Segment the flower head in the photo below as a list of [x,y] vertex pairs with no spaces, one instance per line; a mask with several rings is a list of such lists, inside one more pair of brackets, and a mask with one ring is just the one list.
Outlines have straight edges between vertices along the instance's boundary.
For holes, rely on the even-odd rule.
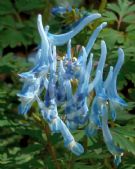
[[[125,101],[118,96],[116,85],[117,81],[117,77],[124,60],[124,53],[122,49],[118,49],[118,60],[114,68],[111,66],[107,77],[104,81],[103,73],[107,52],[106,44],[102,39],[101,44],[101,55],[99,60],[94,78],[90,75],[93,69],[93,54],[91,50],[100,32],[108,23],[104,22],[95,29],[86,46],[82,48],[78,56],[75,60],[72,59],[71,44],[71,39],[77,34],[89,23],[102,16],[98,14],[89,14],[80,19],[74,28],[67,33],[56,35],[49,32],[49,26],[43,27],[42,20],[42,16],[38,15],[37,23],[39,32],[41,39],[41,43],[38,48],[35,65],[29,72],[19,74],[24,83],[22,90],[18,95],[20,99],[21,103],[19,107],[19,112],[23,114],[27,113],[31,107],[33,102],[37,102],[44,120],[47,122],[50,128],[53,133],[60,133],[63,137],[65,146],[72,152],[77,155],[83,154],[84,150],[81,144],[76,142],[70,131],[70,128],[74,130],[81,126],[86,126],[86,134],[89,136],[95,135],[100,128],[103,134],[103,137],[109,151],[113,154],[115,163],[119,165],[123,151],[115,145],[108,126],[108,113],[111,112],[114,121],[115,120],[117,107],[126,105]],[[67,50],[64,59],[59,61],[57,59],[57,47],[65,44],[67,42]],[[59,106],[63,107],[65,114],[65,121],[59,116]],[[94,89],[95,95],[90,108],[88,101],[89,96]],[[52,10],[53,13],[61,13],[65,12],[65,8],[60,8]],[[78,83],[75,91],[73,91],[73,87],[71,81],[74,81],[75,79]],[[44,99],[40,96],[45,89]]]

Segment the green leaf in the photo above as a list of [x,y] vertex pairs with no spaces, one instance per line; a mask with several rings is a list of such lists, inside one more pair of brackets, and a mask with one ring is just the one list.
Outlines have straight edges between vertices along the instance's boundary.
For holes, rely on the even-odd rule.
[[103,20],[108,21],[117,21],[118,18],[117,18],[116,14],[110,11],[107,11],[102,15],[106,18]]
[[131,25],[127,26],[126,30],[127,32],[131,32],[131,31],[135,30],[135,25],[133,24],[129,24]]
[[30,161],[33,157],[33,155],[27,154],[22,154],[20,155],[15,157],[15,159],[14,159],[16,164],[18,164],[16,165],[20,164],[18,165],[23,164]]
[[41,151],[41,150],[43,147],[43,145],[41,144],[36,143],[36,144],[29,145],[29,146],[23,149],[23,153],[28,154],[29,154]]
[[135,126],[125,125],[127,126],[122,127],[124,126],[116,127],[112,130],[115,131],[115,132],[120,134],[125,137],[130,137],[128,138],[133,137],[135,137],[135,130],[134,132]]
[[135,21],[135,15],[128,15],[124,17],[122,21],[126,23],[134,23]]
[[2,15],[14,13],[15,10],[14,9],[12,4],[10,0],[3,0],[1,1],[0,2],[0,15]]
[[[130,98],[134,100],[135,96],[135,89],[132,88],[128,90],[129,92]],[[134,79],[135,81],[135,76]]]
[[98,164],[88,165],[84,163],[80,162],[76,162],[74,166],[74,169],[102,169],[102,165]]
[[135,154],[135,143],[133,142],[132,142],[121,134],[117,133],[113,131],[112,133],[115,143],[116,143],[122,148],[125,150],[127,150],[127,151],[132,153]]
[[15,21],[11,15],[5,15],[7,16],[2,17],[4,16],[0,16],[0,25],[4,26],[2,27],[7,27],[8,29],[8,26],[14,28],[15,26]]
[[16,130],[16,134],[17,132],[20,136],[20,134],[23,135],[28,135],[35,139],[38,139],[40,141],[44,141],[44,139],[43,139],[41,130],[37,129],[27,129],[27,130],[24,128],[17,128]]
[[8,29],[4,31],[3,31],[1,35],[0,33],[0,45],[1,43],[3,47],[7,47],[8,46],[12,47],[12,48],[16,46],[20,46],[21,44],[25,44],[25,40],[26,41],[23,36],[22,33],[16,30],[11,29],[13,30]]
[[21,1],[23,0],[16,0],[16,6],[19,12],[26,11],[34,10],[39,9],[45,7],[45,1],[43,0],[28,0],[30,1],[26,0]]
[[117,4],[108,4],[107,9],[112,10],[112,11],[117,13],[118,15],[121,10]]
[[127,12],[130,13],[134,12],[135,10],[135,4],[132,4],[132,5],[128,7]]

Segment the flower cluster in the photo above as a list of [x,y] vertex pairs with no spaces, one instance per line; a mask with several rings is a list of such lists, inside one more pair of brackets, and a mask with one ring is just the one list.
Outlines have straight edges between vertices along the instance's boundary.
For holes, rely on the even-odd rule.
[[[114,155],[115,164],[119,165],[123,152],[120,148],[116,147],[113,141],[108,125],[108,115],[110,112],[114,121],[116,117],[116,111],[119,106],[126,106],[126,103],[119,96],[117,92],[116,85],[117,77],[124,60],[124,54],[122,49],[118,48],[118,60],[114,68],[111,66],[107,77],[104,81],[103,73],[107,52],[105,41],[101,41],[101,55],[96,69],[95,78],[91,79],[91,72],[93,68],[93,54],[91,50],[97,37],[100,32],[108,23],[104,22],[95,29],[86,46],[82,48],[77,58],[73,59],[71,52],[71,39],[77,34],[89,23],[101,17],[99,13],[88,15],[82,18],[72,30],[64,34],[57,35],[49,33],[49,26],[43,27],[42,22],[42,16],[38,14],[37,24],[39,33],[41,38],[41,42],[36,57],[36,63],[33,69],[28,72],[19,74],[24,83],[22,90],[18,95],[21,102],[19,109],[20,114],[26,114],[29,110],[35,101],[38,103],[41,113],[53,133],[61,133],[63,137],[65,146],[72,152],[77,155],[81,155],[84,151],[83,147],[80,143],[76,142],[70,130],[74,130],[81,126],[85,126],[85,133],[89,136],[93,136],[100,128],[102,131],[104,139],[109,151]],[[60,46],[67,43],[67,51],[64,59],[58,60],[57,55],[56,46]],[[88,105],[88,98],[92,91],[95,91],[95,96],[92,102],[91,109]],[[65,118],[63,121],[58,113],[58,107],[63,107],[65,114]],[[76,91],[73,92],[71,80],[72,82],[74,79],[78,82]]]

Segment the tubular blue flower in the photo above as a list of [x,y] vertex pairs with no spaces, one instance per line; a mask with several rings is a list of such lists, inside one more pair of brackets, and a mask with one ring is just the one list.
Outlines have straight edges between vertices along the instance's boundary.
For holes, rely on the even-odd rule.
[[126,102],[121,98],[120,97],[117,92],[117,90],[116,83],[118,74],[124,61],[124,53],[122,49],[120,47],[118,50],[118,60],[114,68],[112,77],[111,86],[112,87],[108,86],[107,91],[108,96],[112,102],[112,104],[116,104],[115,103],[119,104],[123,106],[127,106]]
[[57,126],[56,129],[57,127],[57,132],[59,131],[62,135],[64,139],[64,141],[65,147],[66,147],[73,153],[78,156],[82,154],[84,151],[84,150],[81,144],[80,144],[74,140],[74,138],[65,124],[58,116],[57,120],[53,121],[52,123]]
[[62,45],[66,43],[77,34],[88,24],[93,21],[101,17],[101,16],[98,12],[97,14],[93,14],[86,16],[82,19],[81,18],[81,22],[80,22],[75,26],[77,27],[72,28],[74,29],[66,33],[59,35],[55,35],[48,32],[48,36],[49,40],[53,45],[57,45],[58,46]]
[[65,71],[64,67],[63,66],[63,61],[61,60],[59,64],[58,73],[58,78],[59,76],[57,85],[56,90],[56,96],[57,104],[60,105],[66,101],[66,96],[65,85],[64,87],[65,83],[65,80],[64,82],[65,79],[64,80]]
[[102,129],[104,140],[107,146],[109,151],[114,155],[114,161],[117,166],[118,166],[121,161],[121,157],[123,154],[123,150],[118,147],[116,147],[113,141],[113,139],[108,126],[108,112],[107,107],[105,104],[101,106],[102,118]]
[[105,103],[107,98],[106,96],[105,89],[104,91],[103,78],[103,70],[105,63],[106,56],[107,54],[106,45],[104,41],[101,41],[101,57],[100,57],[96,72],[96,76],[99,71],[100,71],[100,73],[99,82],[94,86],[96,95],[92,103],[91,112],[90,116],[89,117],[89,124],[86,130],[87,135],[92,136],[92,134],[95,134],[97,129],[101,127],[100,114],[101,116],[101,106],[104,101]]
[[[122,50],[120,48],[119,51],[119,59],[113,71],[113,67],[110,67],[110,70],[107,77],[105,81],[103,81],[103,77],[102,78],[101,76],[100,81],[95,88],[96,95],[94,99],[92,104],[91,113],[89,119],[89,124],[86,130],[87,135],[90,136],[96,134],[98,128],[101,128],[103,133],[104,140],[107,146],[109,151],[114,155],[114,161],[116,165],[120,165],[119,164],[121,161],[121,157],[123,153],[123,151],[119,148],[115,146],[109,129],[108,124],[108,109],[110,109],[111,113],[114,120],[116,118],[116,114],[115,110],[116,106],[114,104],[114,100],[116,104],[126,103],[122,101],[121,100],[117,93],[116,86],[116,82],[117,76],[123,62],[124,58],[124,54]],[[104,42],[102,40],[101,45],[101,55],[97,69],[97,71],[101,70],[102,76],[103,76],[103,69],[105,62],[106,55],[107,51],[106,50],[106,46]],[[107,105],[105,104],[110,103]],[[126,104],[121,104],[124,105]]]
[[41,81],[43,80],[40,78],[38,78],[34,81],[27,81],[25,82],[21,92],[17,94],[20,99],[21,103],[19,107],[19,113],[24,114],[26,114],[31,107],[32,103],[35,101],[35,97],[39,95],[42,90]]
[[[93,122],[94,120],[94,124],[100,127],[101,122],[99,122],[99,117],[101,113],[101,104],[102,104],[109,100],[109,102],[110,110],[112,114],[112,117],[115,121],[116,116],[116,112],[115,108],[117,108],[119,103],[120,103],[119,100],[121,100],[117,93],[116,86],[116,79],[121,66],[123,62],[124,56],[122,50],[119,50],[119,58],[117,63],[115,67],[115,69],[113,72],[113,67],[110,67],[110,70],[107,77],[105,81],[103,83],[103,79],[101,76],[100,83],[95,87],[96,95],[96,96],[93,102],[92,107],[92,111],[90,116],[90,120],[92,124],[92,131],[93,129]],[[106,50],[106,46],[104,41],[102,41],[101,44],[101,57],[99,61],[98,67],[97,68],[97,72],[99,69],[102,73],[103,75],[103,69],[105,62],[106,55],[107,51]],[[125,103],[123,100],[122,103]],[[90,131],[90,126],[89,129]],[[97,128],[96,126],[95,128]]]
[[74,139],[74,138],[71,134],[66,126],[63,122],[62,120],[61,122],[61,126],[60,130],[62,135],[64,139],[65,146],[71,151],[75,154],[79,156],[81,154],[85,151],[84,150],[81,144],[77,143]]
[[[91,70],[92,68],[92,61],[93,55],[92,53],[87,66],[85,64],[86,64],[86,60],[85,62],[82,68],[82,70],[80,76],[77,92],[76,92],[74,97],[75,97],[76,113],[77,114],[75,120],[80,124],[84,124],[88,118],[88,113],[87,98],[90,93],[98,81],[100,76],[99,75],[97,76],[96,77],[91,83],[89,83]],[[85,58],[84,59],[85,61]],[[100,75],[100,72],[99,73]]]
[[51,130],[54,133],[61,133],[64,139],[65,147],[66,147],[76,155],[78,155],[78,156],[84,152],[84,150],[82,146],[74,140],[74,138],[70,132],[69,130],[64,123],[59,117],[57,111],[56,105],[54,102],[53,106],[55,107],[50,106],[50,107],[46,109],[43,103],[44,102],[40,102],[42,101],[38,99],[38,103],[44,118],[47,120]]
[[[66,82],[67,96],[68,101],[67,102],[66,113],[67,119],[67,123],[70,128],[74,129],[74,127],[78,127],[78,126],[83,124],[83,126],[88,119],[88,113],[87,98],[89,94],[96,84],[100,78],[100,72],[98,73],[96,77],[93,81],[94,82],[89,83],[91,68],[92,70],[92,62],[93,54],[91,54],[91,56],[87,65],[86,67],[87,55],[87,54],[84,47],[83,49],[83,56],[84,60],[82,60],[82,68],[81,66],[79,81],[77,90],[75,94],[73,96],[72,93],[72,88],[70,82],[71,81]],[[71,123],[72,125],[69,124]]]
[[38,29],[41,39],[41,47],[38,51],[37,56],[37,60],[35,61],[37,61],[36,65],[31,71],[20,74],[19,75],[22,79],[26,80],[29,79],[33,80],[36,79],[37,76],[43,76],[47,74],[48,72],[48,64],[49,60],[48,59],[49,55],[48,57],[49,51],[49,44],[47,36],[48,27],[46,27],[46,31],[45,32],[42,24],[42,16],[40,15],[38,15],[37,23],[38,27]]
[[104,41],[101,41],[101,56],[97,67],[96,74],[99,70],[101,73],[100,79],[100,83],[97,83],[99,84],[95,86],[95,89],[96,95],[105,99],[106,99],[106,96],[103,84],[103,70],[105,63],[107,52],[106,45]]
[[[48,24],[44,29],[42,22],[42,16],[38,15],[37,23],[38,25],[38,29],[41,39],[41,43],[38,47],[34,68],[27,72],[19,74],[24,83],[22,90],[18,95],[21,102],[19,109],[20,114],[26,114],[31,107],[33,102],[36,101],[40,109],[42,115],[44,119],[48,124],[52,133],[61,133],[62,137],[63,137],[65,146],[74,154],[79,155],[84,152],[82,145],[75,141],[75,140],[69,129],[75,130],[79,127],[86,126],[86,134],[91,137],[97,133],[98,129],[102,130],[104,140],[108,149],[114,157],[114,161],[116,165],[119,165],[123,151],[114,144],[108,125],[108,114],[110,112],[114,121],[116,117],[116,112],[118,108],[126,106],[125,101],[118,95],[116,86],[118,74],[124,61],[124,53],[122,49],[118,49],[118,60],[114,68],[111,66],[106,79],[103,78],[103,71],[107,54],[107,50],[105,42],[101,40],[101,54],[93,81],[91,77],[93,57],[91,50],[100,32],[108,23],[104,22],[95,29],[86,46],[87,47],[83,47],[77,58],[73,60],[71,44],[71,39],[85,27],[89,23],[101,17],[101,15],[97,13],[88,15],[79,20],[76,25],[72,30],[64,34],[56,35],[49,33],[49,28]],[[67,51],[64,59],[57,62],[57,54],[56,47],[64,44],[67,43]],[[91,111],[89,109],[88,101],[86,101],[94,88],[95,96],[92,102]],[[64,108],[65,114],[64,122],[59,114],[59,107]],[[76,80],[78,83],[75,91],[73,92],[71,80]],[[44,100],[41,95],[45,88]],[[63,13],[64,12],[62,7],[61,9]]]
[[40,63],[43,64],[48,65],[48,59],[49,45],[48,39],[47,35],[49,27],[46,27],[45,31],[42,23],[42,17],[39,13],[38,17],[37,22],[38,29],[41,39],[41,55],[40,59],[41,59]]
[[102,30],[103,29],[106,27],[107,23],[105,22],[102,23],[95,29],[93,33],[90,37],[88,42],[85,48],[86,50],[87,55],[90,53],[93,46],[99,34]]

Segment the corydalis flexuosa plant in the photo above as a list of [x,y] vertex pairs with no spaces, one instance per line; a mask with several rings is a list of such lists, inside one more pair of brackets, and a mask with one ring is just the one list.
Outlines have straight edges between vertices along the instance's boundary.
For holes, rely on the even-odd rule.
[[[91,14],[84,17],[78,23],[72,30],[64,34],[56,35],[49,32],[49,26],[43,27],[42,20],[42,16],[38,14],[37,23],[38,29],[41,39],[41,43],[37,53],[35,66],[28,72],[19,74],[24,83],[22,90],[18,95],[20,99],[21,103],[19,107],[19,112],[22,114],[26,114],[29,110],[35,101],[38,103],[42,116],[48,124],[52,133],[60,133],[63,137],[65,146],[74,154],[79,155],[84,152],[83,146],[80,143],[76,142],[70,130],[75,130],[84,125],[86,135],[90,137],[94,135],[99,129],[102,130],[104,140],[109,150],[112,154],[116,165],[120,163],[123,150],[118,147],[114,144],[112,136],[108,126],[108,116],[110,112],[114,121],[116,117],[116,109],[120,106],[126,106],[126,104],[122,98],[118,95],[116,85],[117,81],[117,77],[124,60],[124,52],[120,47],[118,50],[118,59],[116,64],[113,68],[112,65],[105,80],[103,77],[103,71],[107,53],[106,44],[102,39],[101,44],[101,52],[94,79],[91,78],[91,74],[93,67],[93,54],[91,50],[99,33],[108,24],[104,22],[97,27],[94,31],[85,48],[84,46],[75,60],[71,54],[71,39],[83,29],[88,24],[101,17],[97,12],[96,14]],[[58,61],[56,47],[67,44],[67,50],[64,58]],[[93,99],[92,104],[88,106],[88,98],[93,90],[95,92],[95,96]],[[60,116],[58,107],[63,107],[65,114],[65,120],[62,120]],[[73,92],[71,80],[78,80],[76,92]]]

